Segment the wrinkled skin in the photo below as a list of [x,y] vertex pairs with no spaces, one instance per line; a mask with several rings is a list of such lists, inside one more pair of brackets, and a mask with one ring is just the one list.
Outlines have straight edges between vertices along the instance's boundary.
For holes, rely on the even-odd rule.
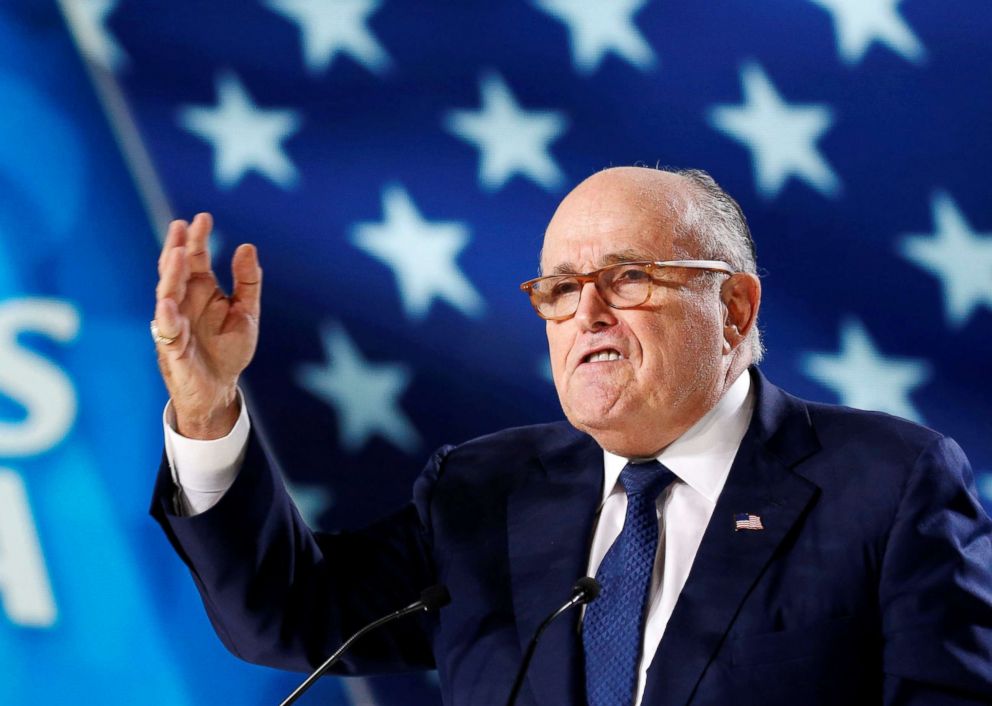
[[[648,302],[634,309],[618,310],[607,306],[591,283],[585,285],[575,317],[546,325],[554,382],[564,411],[571,424],[593,436],[602,447],[624,457],[651,457],[677,438],[712,408],[752,359],[745,337],[755,321],[760,300],[760,284],[754,275],[740,273],[731,277],[682,269],[669,271]],[[542,273],[587,272],[619,260],[665,260],[701,257],[695,243],[678,241],[673,228],[673,210],[681,207],[687,189],[696,188],[681,176],[646,168],[619,168],[603,171],[582,182],[562,201],[547,228],[541,260]],[[621,360],[588,362],[589,353],[611,348],[621,354]]]

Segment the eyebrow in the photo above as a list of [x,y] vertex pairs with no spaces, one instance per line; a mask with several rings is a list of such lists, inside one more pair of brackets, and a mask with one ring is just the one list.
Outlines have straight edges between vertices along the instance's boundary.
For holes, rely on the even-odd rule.
[[[653,261],[652,257],[641,252],[631,249],[626,249],[621,251],[610,253],[601,258],[597,269],[611,265],[624,262],[643,261]],[[575,274],[581,273],[573,263],[566,262],[557,265],[553,268],[550,274],[554,275]]]

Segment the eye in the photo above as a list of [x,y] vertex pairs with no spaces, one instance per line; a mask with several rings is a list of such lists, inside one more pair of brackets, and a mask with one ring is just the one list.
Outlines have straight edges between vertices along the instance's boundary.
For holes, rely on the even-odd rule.
[[548,291],[548,296],[555,298],[569,295],[579,291],[580,287],[578,281],[574,279],[563,279],[552,283]]
[[618,290],[644,286],[649,283],[651,279],[648,273],[640,267],[631,266],[629,267],[619,268],[612,279],[610,285],[614,290]]
[[635,267],[631,267],[629,268],[621,269],[614,281],[621,283],[636,283],[645,282],[650,279],[648,274],[645,270]]

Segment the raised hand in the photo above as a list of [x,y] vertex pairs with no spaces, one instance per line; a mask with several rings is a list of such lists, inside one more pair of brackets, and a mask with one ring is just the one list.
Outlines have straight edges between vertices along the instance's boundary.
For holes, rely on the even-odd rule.
[[233,291],[229,297],[220,289],[211,267],[207,244],[213,220],[208,213],[199,213],[190,224],[179,220],[171,222],[158,263],[159,281],[156,290],[155,325],[159,337],[156,343],[159,366],[176,413],[178,431],[189,438],[212,439],[226,435],[233,427],[239,413],[236,388],[239,376],[252,359],[257,345],[262,273],[254,245],[241,244],[232,257]]

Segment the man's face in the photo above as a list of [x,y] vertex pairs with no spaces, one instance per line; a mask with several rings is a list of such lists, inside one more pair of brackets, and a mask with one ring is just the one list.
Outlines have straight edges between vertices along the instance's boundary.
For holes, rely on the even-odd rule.
[[[719,280],[693,269],[666,270],[664,284],[656,285],[650,300],[637,308],[620,310],[608,307],[591,283],[584,286],[576,316],[560,322],[547,321],[547,331],[554,382],[565,414],[574,426],[592,435],[605,449],[624,456],[648,456],[668,445],[713,406],[723,392],[727,369],[723,332],[725,313],[720,297]],[[562,202],[547,228],[542,255],[542,274],[591,271],[622,260],[667,260],[698,256],[687,243],[688,252],[676,252],[668,197],[687,187],[679,177],[651,169],[612,169],[585,180]],[[609,351],[613,359],[591,360],[592,355]]]

